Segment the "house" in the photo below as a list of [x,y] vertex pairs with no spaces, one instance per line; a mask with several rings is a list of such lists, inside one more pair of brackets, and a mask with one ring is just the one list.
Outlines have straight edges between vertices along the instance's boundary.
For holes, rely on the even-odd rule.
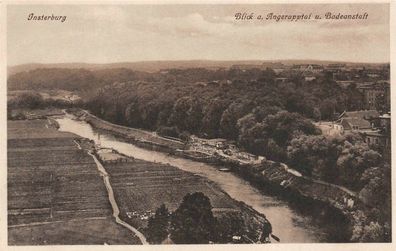
[[359,111],[351,111],[345,112],[343,116],[345,117],[354,118],[361,118],[366,120],[377,119],[381,116],[380,115],[378,111],[374,110],[361,110]]
[[312,81],[316,79],[316,77],[314,73],[310,71],[304,71],[302,74],[304,78],[304,80],[308,82]]
[[351,118],[347,117],[341,119],[341,124],[345,132],[346,131],[355,131],[368,130],[372,129],[372,126],[369,121],[366,120],[361,118]]
[[339,134],[339,135],[344,133],[344,128],[341,124],[335,123],[333,123],[332,126],[333,131],[337,134]]
[[390,156],[391,146],[390,128],[391,118],[390,113],[381,115],[375,110],[369,110],[365,111],[361,111],[345,112],[341,114],[339,120],[345,131],[354,131],[359,133],[363,138],[366,143],[372,148],[377,150],[382,154]]
[[375,127],[379,126],[379,120],[380,114],[375,110],[360,110],[362,111],[357,111],[343,112],[339,117],[340,124],[342,125],[344,130],[347,131],[356,131],[369,130]]
[[363,138],[365,142],[369,145],[369,147],[377,151],[382,154],[384,158],[390,158],[391,154],[391,139],[390,134],[384,133],[383,131],[376,129],[378,130],[364,131],[359,133]]
[[335,122],[331,122],[322,121],[314,123],[319,129],[321,129],[323,135],[330,136],[336,136],[341,135],[344,133],[344,129],[342,125],[342,124]]
[[362,132],[361,134],[364,140],[370,147],[374,147],[376,148],[380,147],[384,147],[390,144],[390,139],[388,142],[386,135],[382,134],[379,130],[374,130],[370,131]]

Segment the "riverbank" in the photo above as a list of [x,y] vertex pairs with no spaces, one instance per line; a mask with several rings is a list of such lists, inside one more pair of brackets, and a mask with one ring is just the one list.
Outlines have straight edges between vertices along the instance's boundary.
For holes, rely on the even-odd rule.
[[[189,150],[187,145],[183,145],[183,149],[173,147],[173,145],[165,146],[171,140],[165,139],[162,143],[161,147],[158,147],[158,141],[151,143],[145,139],[144,144],[136,144],[139,146],[154,150],[166,152],[178,156],[208,163],[214,163],[227,166],[232,171],[249,181],[257,187],[268,192],[281,196],[292,202],[300,206],[309,208],[316,215],[321,215],[329,218],[329,221],[340,222],[339,229],[334,229],[335,237],[330,241],[340,242],[359,241],[365,224],[369,224],[369,222],[365,222],[365,207],[354,194],[350,194],[339,187],[312,181],[304,177],[301,177],[292,172],[282,164],[265,160],[252,164],[222,155],[210,155],[205,153]],[[141,139],[132,137],[129,133],[129,128],[118,126],[102,120],[86,112],[80,112],[79,118],[89,123],[94,127],[114,133],[125,140],[134,144]],[[148,132],[141,130],[134,130],[134,133],[145,132],[144,135]],[[200,156],[196,158],[193,154]]]
[[[168,209],[172,212],[176,210],[187,193],[203,192],[210,200],[212,207],[213,214],[222,225],[223,230],[229,235],[225,236],[221,235],[223,239],[217,241],[220,243],[232,243],[232,236],[241,236],[241,243],[256,243],[259,238],[262,226],[266,217],[245,204],[234,200],[218,186],[214,183],[205,178],[193,174],[167,164],[155,163],[133,158],[120,153],[114,149],[96,146],[93,152],[96,160],[100,162],[101,169],[111,187],[111,192],[113,199],[117,201],[117,216],[120,220],[129,224],[146,235],[148,220],[161,205],[165,204]],[[231,228],[235,222],[240,222],[237,229]]]

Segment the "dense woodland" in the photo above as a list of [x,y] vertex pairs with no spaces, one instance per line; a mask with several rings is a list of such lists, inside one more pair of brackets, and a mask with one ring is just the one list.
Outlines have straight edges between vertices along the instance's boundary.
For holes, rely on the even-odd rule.
[[[79,105],[90,110],[94,114],[113,123],[134,127],[155,130],[162,134],[188,139],[187,135],[192,134],[208,138],[224,138],[235,141],[238,146],[253,154],[262,155],[272,160],[284,162],[305,175],[342,185],[360,193],[361,197],[373,206],[373,218],[383,226],[390,216],[390,167],[379,153],[369,148],[359,135],[349,134],[341,137],[331,138],[324,137],[319,129],[314,126],[313,121],[333,119],[335,115],[347,110],[360,110],[363,104],[363,97],[354,84],[343,90],[325,74],[312,82],[305,82],[299,74],[288,74],[289,81],[280,84],[276,80],[276,74],[270,69],[263,70],[257,69],[245,70],[229,69],[211,70],[198,68],[194,69],[176,69],[153,73],[136,72],[128,69],[97,70],[93,71],[81,69],[39,69],[14,75],[8,79],[8,90],[34,89],[61,89],[78,92],[84,99],[84,103]],[[37,93],[24,96],[18,100],[10,101],[9,106],[23,106],[33,108],[49,105]],[[384,229],[378,230],[383,234]]]

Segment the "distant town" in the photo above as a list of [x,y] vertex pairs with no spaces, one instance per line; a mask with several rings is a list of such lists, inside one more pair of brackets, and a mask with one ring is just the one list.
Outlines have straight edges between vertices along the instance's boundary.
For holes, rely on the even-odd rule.
[[[81,243],[85,244],[234,243],[304,242],[389,242],[391,234],[390,215],[390,161],[391,157],[390,64],[367,64],[315,61],[276,62],[260,61],[160,61],[101,65],[79,64],[33,64],[10,67],[8,81],[8,188],[9,242],[15,244],[60,244]],[[85,229],[77,222],[86,220],[95,230],[88,239],[78,239]],[[60,222],[65,223],[52,235],[42,234]],[[99,231],[103,227],[111,228],[112,234],[104,234]],[[194,209],[206,217],[194,217]],[[67,238],[62,238],[67,231],[73,231]]]
[[373,65],[367,64],[330,63],[325,65],[315,64],[299,64],[287,65],[277,62],[278,63],[248,64],[233,65],[231,68],[236,70],[245,71],[249,69],[262,69],[271,68],[277,75],[274,82],[281,83],[290,82],[293,75],[299,74],[303,77],[304,81],[309,83],[316,84],[316,79],[325,76],[330,78],[338,85],[346,91],[349,87],[354,87],[364,96],[363,101],[358,110],[335,113],[331,122],[317,122],[316,125],[319,126],[325,135],[341,135],[349,131],[357,132],[362,135],[366,143],[375,148],[389,155],[390,153],[390,95],[390,64],[377,64]]

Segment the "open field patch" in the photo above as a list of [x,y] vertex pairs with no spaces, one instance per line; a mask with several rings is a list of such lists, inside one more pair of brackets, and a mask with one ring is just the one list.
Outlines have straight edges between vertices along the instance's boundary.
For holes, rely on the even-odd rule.
[[43,224],[24,226],[18,226],[9,228],[9,244],[17,243],[19,245],[79,245],[90,244],[94,245],[113,244],[119,245],[140,244],[139,239],[129,231],[121,227],[112,220],[114,219],[103,217],[99,217],[95,218],[91,218],[68,221],[53,222],[49,224]]
[[112,217],[112,209],[108,199],[108,195],[101,176],[93,159],[84,149],[79,149],[75,141],[79,136],[69,133],[60,132],[52,125],[48,119],[42,120],[32,120],[8,121],[8,186],[8,240],[10,245],[76,244],[140,244],[139,239],[125,228],[115,223]]

